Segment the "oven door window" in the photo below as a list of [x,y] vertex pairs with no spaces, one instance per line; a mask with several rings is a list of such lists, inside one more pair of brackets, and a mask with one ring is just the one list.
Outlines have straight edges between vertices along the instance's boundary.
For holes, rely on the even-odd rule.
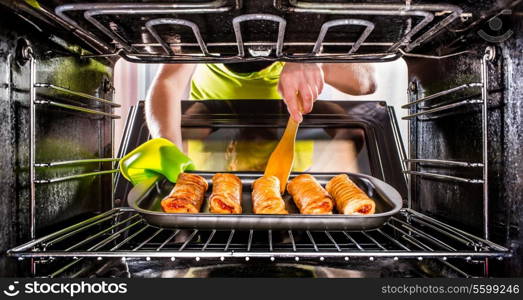
[[[225,171],[264,171],[268,159],[283,133],[284,128],[258,127],[237,127],[206,128],[182,127],[182,133],[184,150],[193,160],[198,170],[214,172]],[[349,128],[331,127],[323,128],[299,127],[295,150],[295,160],[293,168],[293,172],[351,172],[362,173],[371,175],[369,163],[369,157],[365,141],[365,131],[361,128]]]

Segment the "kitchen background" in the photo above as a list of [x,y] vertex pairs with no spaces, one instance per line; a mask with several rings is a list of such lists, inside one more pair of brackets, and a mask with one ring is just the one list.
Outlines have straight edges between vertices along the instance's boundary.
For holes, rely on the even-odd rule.
[[[408,84],[407,73],[407,65],[403,59],[399,59],[395,61],[380,63],[374,63],[376,74],[377,84],[377,89],[375,93],[363,96],[354,96],[340,92],[328,85],[326,85],[318,100],[384,100],[390,105],[394,106],[399,124],[401,133],[405,143],[407,143],[407,131],[408,121],[400,119],[409,112],[399,107],[407,102],[407,88]],[[155,75],[159,65],[153,64],[141,64],[131,63],[120,59],[115,66],[114,83],[116,92],[115,97],[115,101],[123,106],[114,111],[123,118],[115,120],[115,147],[119,147],[126,118],[130,107],[138,101],[146,98],[148,89]]]

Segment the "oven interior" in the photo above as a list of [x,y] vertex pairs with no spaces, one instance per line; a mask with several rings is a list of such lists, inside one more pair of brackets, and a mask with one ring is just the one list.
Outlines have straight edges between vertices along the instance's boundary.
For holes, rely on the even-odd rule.
[[[521,276],[523,168],[521,163],[523,139],[521,1],[486,0],[482,1],[316,1],[281,0],[267,1],[228,0],[93,2],[0,0],[0,44],[0,108],[3,116],[0,137],[5,148],[2,158],[1,247],[0,271],[3,276],[85,277],[101,276],[166,277],[290,276],[341,277],[421,277]],[[142,101],[132,108],[127,116],[116,115],[119,104],[113,102],[113,66],[119,58],[138,63],[215,63],[269,60],[334,63],[349,62],[382,62],[405,58],[409,74],[408,102],[402,108],[408,110],[409,132],[404,144],[393,108],[383,99],[358,102],[320,101],[304,120],[299,140],[304,143],[314,141],[318,153],[338,153],[323,146],[349,143],[358,155],[356,163],[328,165],[335,157],[315,166],[321,172],[354,170],[377,177],[394,186],[404,198],[404,209],[379,229],[367,231],[287,231],[168,229],[151,226],[125,204],[131,185],[118,174],[118,159],[149,138]],[[183,101],[182,123],[187,148],[204,141],[203,171],[243,171],[261,166],[243,166],[226,151],[233,145],[247,149],[265,144],[270,148],[285,125],[286,113],[281,101],[256,101],[256,111],[252,101],[208,101],[197,103]],[[122,145],[114,145],[114,119],[126,118]]]

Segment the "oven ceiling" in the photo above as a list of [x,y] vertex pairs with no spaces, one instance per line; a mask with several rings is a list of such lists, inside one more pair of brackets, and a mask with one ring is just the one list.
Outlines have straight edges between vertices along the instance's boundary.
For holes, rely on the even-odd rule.
[[349,61],[363,60],[384,61],[396,59],[405,52],[410,52],[452,28],[457,29],[467,25],[462,22],[467,14],[461,6],[434,1],[430,3],[412,0],[408,6],[404,1],[366,1],[362,2],[334,0],[317,2],[297,0],[194,0],[172,1],[92,1],[86,2],[69,0],[65,1],[48,1],[40,6],[34,4],[32,9],[68,29],[96,49],[95,54],[106,54],[123,57],[135,62],[226,62],[267,59],[321,61]]
[[445,45],[471,30],[483,20],[498,13],[503,8],[508,8],[520,1],[496,0],[470,1],[358,1],[336,0],[323,1],[298,0],[217,0],[147,1],[56,1],[26,1],[0,0],[37,15],[71,32],[93,48],[93,54],[117,58],[122,57],[130,61],[147,63],[178,62],[233,62],[253,60],[311,61],[386,61],[393,60],[409,52],[433,52],[437,45]]

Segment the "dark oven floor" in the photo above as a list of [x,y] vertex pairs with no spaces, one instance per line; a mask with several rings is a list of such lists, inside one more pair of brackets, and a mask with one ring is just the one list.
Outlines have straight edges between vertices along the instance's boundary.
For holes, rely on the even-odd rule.
[[[105,277],[128,278],[236,278],[268,277],[273,278],[289,277],[310,278],[383,278],[394,277],[398,278],[443,277],[466,277],[470,275],[448,267],[435,260],[418,261],[414,260],[395,260],[391,258],[370,261],[369,259],[357,258],[341,262],[337,260],[318,263],[307,261],[297,263],[290,260],[279,262],[271,262],[266,259],[254,259],[247,262],[239,260],[222,262],[215,259],[204,259],[197,262],[193,259],[182,259],[174,261],[164,258],[147,260],[142,258],[131,258],[126,260],[118,259],[111,259],[100,261],[93,259],[84,261],[81,265],[60,273],[60,269],[47,271],[51,266],[45,267],[39,271],[63,277]],[[68,264],[64,261],[64,265]]]

